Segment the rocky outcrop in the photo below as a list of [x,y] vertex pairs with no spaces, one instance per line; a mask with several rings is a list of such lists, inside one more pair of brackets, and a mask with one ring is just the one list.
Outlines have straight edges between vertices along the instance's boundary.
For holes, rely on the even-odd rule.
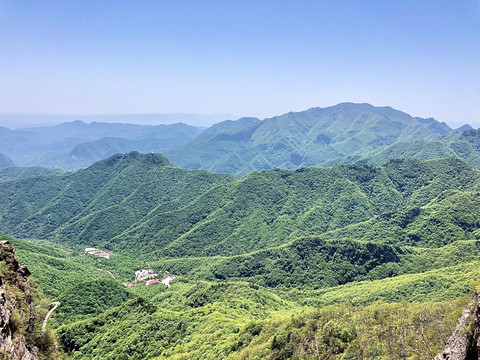
[[32,295],[28,278],[30,274],[29,270],[23,266],[19,266],[15,253],[13,245],[8,241],[0,241],[0,359],[3,360],[36,360],[38,352],[36,348],[27,342],[25,334],[33,331],[33,326],[34,316],[32,310]]
[[443,349],[433,360],[480,360],[480,297],[478,293],[475,293],[473,297],[472,301],[463,313],[452,335]]

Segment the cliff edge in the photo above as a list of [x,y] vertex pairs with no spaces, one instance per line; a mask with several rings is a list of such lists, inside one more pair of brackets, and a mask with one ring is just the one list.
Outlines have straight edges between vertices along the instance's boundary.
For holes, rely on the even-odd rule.
[[480,296],[478,292],[475,292],[472,300],[468,307],[464,311],[453,333],[442,350],[433,360],[480,360]]
[[7,240],[0,240],[0,360],[8,360],[12,359],[27,360],[35,360],[40,359],[38,347],[31,343],[39,339],[35,337],[35,312],[32,303],[34,298],[28,278],[30,271],[24,266],[20,266],[16,257],[13,245]]

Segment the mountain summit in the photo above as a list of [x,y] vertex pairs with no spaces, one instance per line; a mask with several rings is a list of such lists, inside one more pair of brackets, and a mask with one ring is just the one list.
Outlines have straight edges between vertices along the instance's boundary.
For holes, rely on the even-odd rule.
[[350,162],[365,152],[400,141],[436,138],[453,131],[448,125],[432,118],[426,119],[415,117],[389,107],[376,107],[368,104],[342,103],[335,106],[324,108],[313,108],[300,112],[291,112],[261,121],[255,118],[243,118],[236,121],[225,121],[213,126],[184,146],[171,152],[166,156],[177,165],[191,169],[201,168],[216,172],[226,172],[241,176],[253,170],[262,170],[274,168],[294,169],[299,167],[316,165],[325,166],[341,162]]

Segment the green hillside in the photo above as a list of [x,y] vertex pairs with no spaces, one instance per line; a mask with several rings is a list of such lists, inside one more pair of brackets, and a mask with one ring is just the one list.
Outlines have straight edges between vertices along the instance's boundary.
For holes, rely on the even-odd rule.
[[[112,157],[83,170],[62,175],[33,177],[0,183],[0,225],[3,230],[20,237],[48,239],[71,245],[100,246],[117,252],[142,254],[150,258],[221,255],[226,256],[247,253],[286,244],[300,237],[321,234],[389,214],[424,206],[447,190],[472,191],[478,189],[478,173],[463,162],[454,158],[422,162],[414,160],[402,160],[391,162],[380,168],[363,165],[340,165],[329,168],[303,168],[295,171],[279,170],[252,173],[242,179],[199,171],[190,171],[174,167],[162,155],[130,153]],[[412,244],[408,237],[399,238],[394,232],[393,243]]]
[[[303,286],[275,292],[251,282],[218,280],[211,282],[191,279],[189,275],[182,276],[173,283],[171,288],[141,286],[136,289],[128,289],[111,279],[109,275],[96,268],[106,265],[108,260],[76,255],[47,244],[27,242],[6,237],[14,242],[21,261],[30,267],[41,288],[49,289],[48,283],[54,282],[57,289],[54,299],[62,301],[53,324],[68,359],[107,359],[127,357],[133,359],[194,359],[243,358],[276,359],[320,357],[334,360],[347,353],[352,359],[361,359],[360,347],[366,353],[400,360],[404,354],[428,356],[429,351],[438,351],[451,332],[468,298],[463,295],[468,294],[479,277],[480,262],[476,261],[417,274],[402,275],[382,280],[355,282],[346,285],[316,290]],[[118,274],[122,263],[114,258],[113,271]],[[420,341],[418,336],[423,334],[427,342]],[[459,247],[461,253],[472,249]],[[55,278],[62,273],[61,282]]]
[[366,153],[362,155],[358,161],[372,163],[370,164],[380,165],[392,159],[405,158],[414,158],[422,160],[451,156],[455,156],[465,160],[469,164],[478,169],[480,168],[480,130],[471,129],[464,131],[455,131],[445,135],[435,140],[419,140],[404,142],[398,142],[389,146],[384,146]]
[[[366,358],[425,359],[442,348],[480,277],[480,186],[479,172],[456,157],[422,161],[414,159],[391,160],[381,167],[360,164],[253,172],[240,179],[230,175],[177,168],[162,155],[133,152],[104,159],[87,168],[71,173],[43,173],[39,171],[9,173],[0,184],[0,228],[5,232],[33,240],[19,240],[2,235],[15,244],[20,261],[29,267],[40,289],[51,299],[61,303],[48,327],[55,329],[66,359],[253,359],[359,359]],[[133,282],[135,270],[151,269],[161,277],[166,271],[176,277],[168,288],[164,285],[146,286],[144,281]],[[106,259],[84,254],[83,248],[93,246],[114,251],[114,257]]]
[[[339,165],[328,168],[303,168],[295,171],[279,170],[252,173],[241,179],[226,175],[180,169],[171,165],[162,155],[130,153],[112,157],[81,171],[59,175],[29,177],[0,183],[0,224],[3,230],[20,237],[44,239],[79,250],[90,246],[105,248],[127,257],[140,256],[159,272],[167,270],[196,279],[250,281],[266,287],[298,287],[323,288],[365,280],[372,280],[411,273],[418,273],[440,268],[439,258],[449,259],[450,266],[478,260],[477,241],[480,237],[477,218],[480,208],[479,173],[457,158],[449,158],[422,162],[415,160],[396,160],[378,168],[366,165]],[[120,278],[126,281],[123,269]]]
[[0,153],[0,169],[6,168],[14,166],[14,163],[8,158],[4,155]]
[[[219,184],[231,181],[231,176],[210,174],[204,171],[192,172],[171,166],[166,158],[158,154],[148,154],[142,155],[136,152],[125,155],[117,155],[95,164],[87,169],[58,176],[43,176],[26,178],[2,183],[0,193],[2,199],[1,226],[5,231],[22,237],[51,238],[55,237],[64,242],[75,243],[92,243],[111,238],[141,219],[153,209],[160,206],[165,209],[175,209],[182,206],[185,202]],[[85,223],[90,223],[92,227],[88,227]],[[75,237],[69,237],[73,232]],[[78,230],[81,225],[83,230]]]
[[13,166],[15,167],[11,167],[0,169],[0,181],[14,180],[31,177],[37,176],[54,175],[59,175],[63,173],[63,171],[59,169],[52,169],[41,167],[17,167]]
[[314,108],[300,112],[286,114],[261,121],[253,118],[248,118],[216,124],[186,145],[167,154],[173,163],[191,169],[205,169],[215,172],[224,172],[242,176],[254,170],[262,170],[276,168],[293,169],[304,166],[324,166],[340,162],[349,162],[369,151],[400,141],[436,138],[451,131],[448,126],[433,119],[414,118],[407,114],[389,107],[377,107],[367,104],[345,103],[326,108]]

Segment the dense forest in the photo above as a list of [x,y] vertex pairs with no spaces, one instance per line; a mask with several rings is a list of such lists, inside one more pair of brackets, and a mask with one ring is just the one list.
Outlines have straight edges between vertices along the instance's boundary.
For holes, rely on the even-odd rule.
[[[21,262],[28,266],[44,296],[61,303],[48,326],[54,330],[67,359],[181,359],[185,358],[274,359],[429,359],[441,349],[453,330],[480,277],[480,231],[477,219],[480,208],[479,172],[457,157],[429,160],[395,159],[379,167],[357,164],[252,172],[243,178],[175,167],[163,155],[131,153],[111,157],[72,173],[34,169],[2,170],[0,184],[0,227],[14,244]],[[171,286],[145,286],[145,281],[135,281],[135,270],[150,269],[161,277],[174,276]],[[85,254],[85,247],[98,247],[114,254],[109,259]]]

